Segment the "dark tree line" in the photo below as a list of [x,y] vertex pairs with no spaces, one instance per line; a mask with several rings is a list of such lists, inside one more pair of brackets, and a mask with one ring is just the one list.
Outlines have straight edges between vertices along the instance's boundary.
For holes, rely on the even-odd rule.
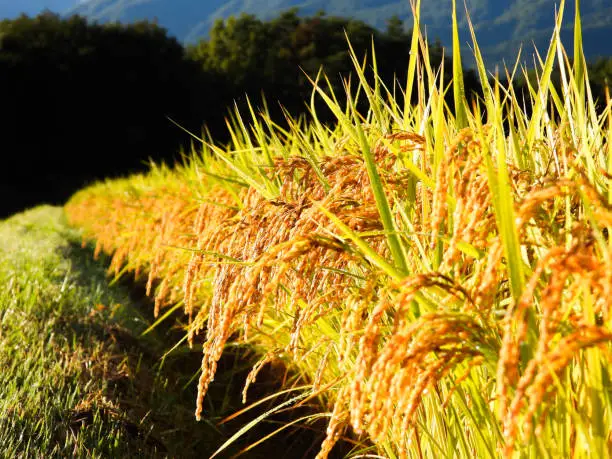
[[219,104],[215,91],[201,91],[216,84],[194,62],[186,58],[184,47],[157,25],[145,22],[126,26],[90,24],[81,16],[64,19],[52,14],[43,14],[34,18],[24,17],[0,23],[0,193],[0,217],[40,202],[61,203],[77,189],[92,180],[141,170],[149,157],[159,160],[172,160],[182,139],[181,133],[165,117],[170,117],[192,128],[202,121],[202,106]]
[[[145,22],[128,25],[99,25],[77,16],[65,19],[49,13],[0,22],[0,218],[40,202],[61,203],[79,188],[93,180],[144,170],[148,159],[171,162],[177,159],[181,147],[189,147],[191,138],[170,122],[168,117],[198,135],[205,123],[217,141],[226,141],[225,117],[235,100],[243,108],[246,94],[257,107],[263,93],[273,114],[280,123],[283,119],[278,102],[295,116],[305,111],[313,87],[305,75],[315,76],[322,66],[329,77],[337,96],[343,95],[342,78],[348,76],[353,67],[348,52],[345,30],[358,57],[371,54],[371,45],[374,40],[380,76],[390,87],[394,79],[405,81],[411,34],[398,18],[390,18],[386,31],[375,30],[363,22],[321,14],[301,18],[294,9],[269,22],[247,15],[216,22],[208,39],[186,49],[157,24]],[[465,71],[466,93],[477,95],[479,85],[473,71]],[[430,47],[430,59],[435,66],[444,60],[444,48],[438,43]],[[610,74],[610,60],[598,62],[592,73],[604,79]],[[450,61],[445,64],[450,79]],[[329,112],[327,121],[334,122]]]

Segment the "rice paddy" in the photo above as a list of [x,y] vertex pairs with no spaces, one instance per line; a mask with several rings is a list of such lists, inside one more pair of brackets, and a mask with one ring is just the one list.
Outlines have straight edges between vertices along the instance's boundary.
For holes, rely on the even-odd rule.
[[[593,101],[582,49],[579,12],[574,19],[574,58],[571,62],[559,37],[565,2],[561,2],[549,51],[538,63],[538,80],[521,96],[512,82],[525,70],[518,65],[505,71],[508,83],[488,74],[475,38],[472,44],[485,97],[469,101],[463,90],[457,21],[454,17],[453,87],[444,87],[444,68],[430,68],[426,42],[419,30],[419,1],[414,2],[415,24],[407,81],[389,89],[377,78],[375,49],[366,61],[352,53],[355,65],[354,80],[346,82],[346,104],[341,106],[323,74],[312,76],[313,92],[308,119],[287,117],[287,126],[277,126],[265,112],[233,113],[228,122],[232,143],[222,146],[204,138],[182,166],[153,166],[149,174],[96,184],[77,193],[65,207],[70,221],[96,244],[96,251],[113,255],[110,270],[116,277],[129,273],[145,281],[160,321],[179,308],[184,309],[186,340],[203,351],[195,409],[195,418],[206,416],[206,396],[224,350],[232,343],[247,343],[262,356],[244,382],[244,401],[251,404],[248,388],[264,365],[279,362],[290,371],[281,400],[268,414],[315,401],[320,411],[294,419],[300,425],[327,418],[327,429],[317,457],[328,457],[340,437],[351,437],[354,457],[608,457],[612,455],[611,323],[609,300],[612,294],[611,241],[612,212],[611,101]],[[332,128],[319,122],[314,100],[323,100],[339,121]],[[561,89],[551,83],[553,66],[561,68]],[[369,106],[367,114],[355,108],[366,99]],[[445,103],[449,90],[454,96],[454,108]]]

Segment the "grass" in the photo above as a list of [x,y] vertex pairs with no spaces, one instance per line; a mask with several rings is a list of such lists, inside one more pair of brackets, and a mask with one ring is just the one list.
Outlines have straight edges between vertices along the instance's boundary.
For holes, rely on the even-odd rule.
[[[196,423],[192,415],[191,404],[196,390],[192,377],[198,367],[199,355],[180,345],[171,353],[166,352],[181,335],[162,326],[142,337],[150,322],[150,313],[123,283],[109,286],[104,264],[93,260],[91,248],[81,248],[80,232],[68,228],[62,208],[41,207],[0,222],[0,282],[3,286],[0,295],[0,457],[197,457],[210,455],[236,431],[235,423],[216,424],[226,415],[236,411],[239,403],[235,379],[248,374],[250,351],[237,348],[220,363],[224,370],[213,390],[218,404],[203,423]],[[241,444],[235,443],[229,451],[233,454],[256,440],[251,437]],[[259,387],[275,387],[268,376]],[[286,447],[289,455],[295,447],[289,443]],[[256,435],[267,434],[265,429]]]
[[[204,419],[210,410],[210,396],[224,351],[241,342],[257,350],[261,359],[246,379],[249,386],[261,368],[278,360],[293,370],[292,377],[283,379],[286,397],[259,417],[314,401],[319,412],[297,417],[302,425],[324,418],[329,423],[317,457],[328,457],[343,434],[352,437],[352,456],[367,454],[389,457],[608,457],[612,456],[611,327],[612,262],[609,233],[612,222],[610,136],[612,129],[610,101],[592,100],[582,48],[580,14],[575,15],[574,63],[570,62],[558,35],[565,4],[562,0],[549,50],[539,62],[537,81],[528,86],[529,111],[512,83],[521,66],[506,70],[507,84],[487,74],[471,24],[474,51],[484,97],[470,102],[461,87],[460,43],[454,39],[453,88],[444,87],[444,68],[431,68],[426,41],[415,27],[407,87],[388,88],[377,78],[374,50],[368,62],[354,55],[355,79],[346,82],[347,104],[341,107],[322,73],[314,78],[309,120],[287,117],[288,129],[275,124],[264,110],[246,120],[237,112],[227,120],[232,142],[224,147],[201,138],[201,149],[173,169],[155,165],[149,174],[98,184],[76,194],[66,206],[69,219],[97,243],[97,252],[112,254],[111,270],[119,277],[128,271],[148,281],[149,293],[156,298],[156,315],[176,306],[184,308],[186,340],[203,350],[195,416]],[[316,98],[322,99],[339,120],[335,127],[321,125],[314,107]],[[552,86],[551,73],[554,65],[561,67],[562,88]],[[365,114],[356,109],[364,97],[371,108]],[[238,434],[247,433],[258,422],[245,422]],[[445,102],[450,89],[455,97],[452,110]],[[419,1],[412,3],[418,19]],[[409,104],[414,90],[418,103]],[[459,29],[453,15],[454,37]]]

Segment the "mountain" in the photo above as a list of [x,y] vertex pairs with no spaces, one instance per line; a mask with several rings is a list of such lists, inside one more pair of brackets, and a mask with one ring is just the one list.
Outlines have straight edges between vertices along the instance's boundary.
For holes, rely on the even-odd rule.
[[[408,0],[136,0],[87,0],[69,10],[67,14],[80,14],[101,22],[112,21],[128,22],[145,19],[155,20],[185,43],[194,42],[206,36],[215,19],[224,18],[244,12],[254,14],[263,19],[269,19],[292,7],[298,7],[301,14],[307,15],[323,10],[329,15],[347,16],[362,20],[384,30],[388,18],[396,14],[408,24],[412,25],[412,15]],[[467,0],[468,7],[482,51],[489,65],[499,63],[503,59],[510,62],[514,60],[522,43],[523,57],[532,60],[534,42],[540,52],[544,53],[551,37],[557,0]],[[612,55],[609,38],[612,31],[612,2],[608,0],[582,0],[581,4],[585,50],[587,57]],[[421,8],[423,29],[430,39],[438,38],[446,45],[450,45],[451,0],[423,1]],[[572,24],[574,12],[573,1],[568,1],[565,14],[564,42],[570,53],[572,49]],[[459,15],[463,43],[471,42],[465,14],[461,11]]]

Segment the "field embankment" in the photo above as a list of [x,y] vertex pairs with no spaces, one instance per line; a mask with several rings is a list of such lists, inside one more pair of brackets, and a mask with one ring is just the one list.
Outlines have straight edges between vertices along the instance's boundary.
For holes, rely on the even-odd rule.
[[[224,370],[213,389],[216,406],[203,423],[196,423],[192,414],[192,404],[195,391],[193,376],[199,365],[199,355],[180,345],[171,353],[166,352],[182,337],[168,328],[160,327],[142,336],[150,324],[151,314],[123,283],[109,286],[104,264],[93,260],[91,247],[82,248],[80,233],[68,227],[62,208],[40,207],[0,222],[0,345],[0,457],[199,457],[211,455],[236,429],[236,422],[217,425],[223,417],[236,411],[240,400],[231,394],[249,369],[242,366],[253,357],[239,348],[222,362]],[[231,450],[236,452],[255,441],[251,436]],[[287,443],[287,451],[293,452],[297,446]],[[276,387],[267,377],[267,390]],[[270,450],[263,449],[258,454],[270,454]]]
[[[76,194],[66,207],[70,222],[84,229],[85,238],[96,242],[96,252],[112,254],[111,270],[148,278],[148,290],[156,299],[156,315],[182,307],[186,315],[185,334],[203,351],[195,417],[207,415],[207,397],[224,351],[234,343],[247,343],[262,357],[247,378],[243,396],[249,400],[248,388],[264,365],[280,361],[295,375],[284,383],[292,398],[277,404],[279,411],[314,399],[320,412],[295,418],[296,425],[328,419],[327,436],[320,445],[319,457],[326,457],[346,431],[357,441],[353,454],[368,453],[389,457],[610,457],[612,450],[611,340],[612,250],[609,234],[612,224],[611,101],[593,101],[583,59],[569,64],[559,39],[560,15],[548,55],[541,65],[538,82],[529,88],[530,110],[526,111],[511,83],[489,82],[477,45],[473,43],[485,99],[469,106],[460,83],[453,86],[455,105],[451,111],[445,100],[444,69],[431,69],[426,44],[416,27],[405,91],[388,89],[355,57],[354,91],[347,82],[347,104],[340,106],[331,89],[316,80],[313,98],[321,98],[339,120],[335,128],[320,123],[312,101],[310,122],[288,119],[288,130],[275,125],[267,114],[252,114],[248,125],[238,112],[229,124],[232,142],[224,148],[202,141],[203,149],[176,169],[155,168],[147,175],[95,185]],[[565,75],[561,94],[552,86],[550,76],[555,61]],[[452,81],[462,82],[460,55],[456,39]],[[356,109],[358,97],[367,98],[370,108],[366,115]],[[580,17],[575,21],[577,55],[581,54]]]

